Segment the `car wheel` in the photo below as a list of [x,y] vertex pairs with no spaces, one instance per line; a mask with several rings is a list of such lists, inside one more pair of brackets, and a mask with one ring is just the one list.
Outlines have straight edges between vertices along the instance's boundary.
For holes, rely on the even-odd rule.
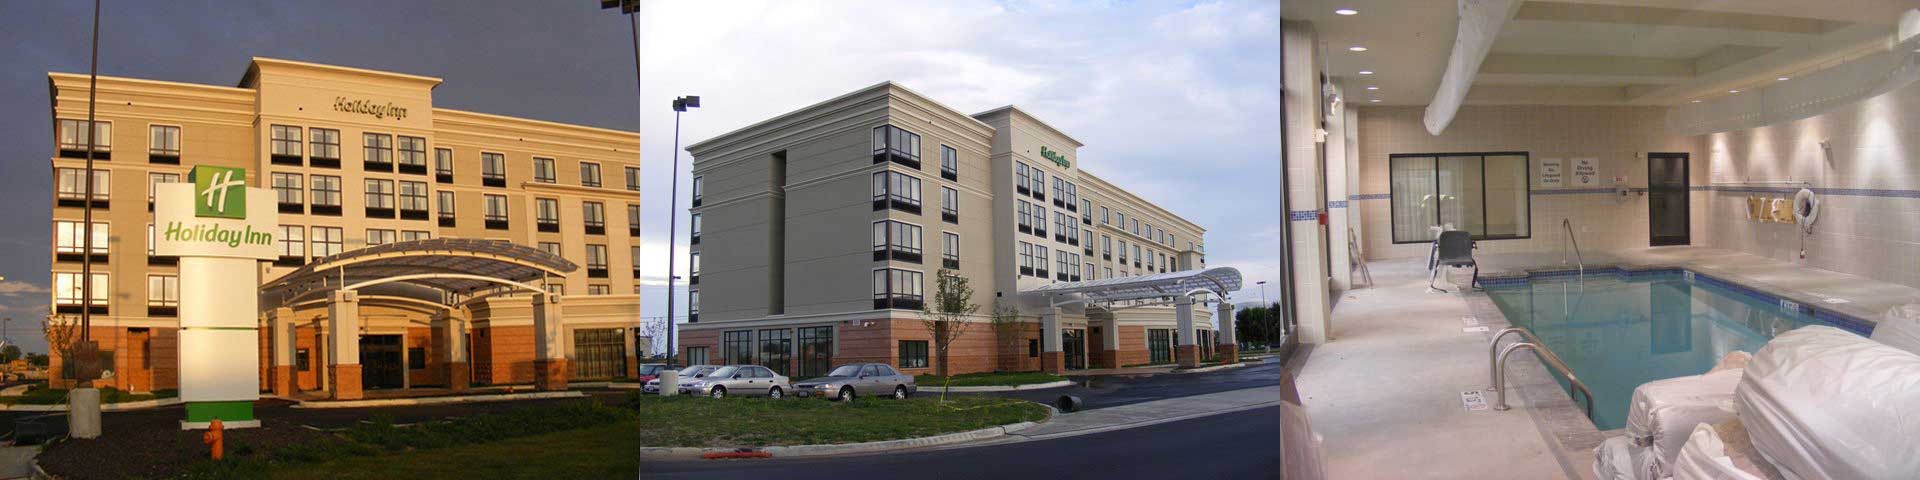
[[717,386],[710,391],[710,397],[717,399],[724,398],[726,394],[726,388]]
[[778,387],[772,387],[769,392],[769,398],[777,400],[783,398],[783,394],[782,390]]
[[902,385],[898,386],[897,385],[893,395],[895,399],[903,400],[908,398],[908,392],[906,388]]
[[850,386],[844,386],[839,392],[837,400],[845,402],[850,402],[855,400],[856,394],[855,390]]

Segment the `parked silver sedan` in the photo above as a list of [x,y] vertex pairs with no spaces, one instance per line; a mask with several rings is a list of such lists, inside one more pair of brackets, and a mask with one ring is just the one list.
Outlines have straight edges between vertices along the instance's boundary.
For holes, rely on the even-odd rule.
[[[677,373],[677,382],[683,385],[687,382],[701,378],[720,368],[718,365],[693,365],[680,369]],[[642,386],[643,393],[652,394],[660,393],[659,380],[656,376],[656,378],[649,380]]]
[[717,398],[723,398],[728,395],[766,396],[776,399],[783,398],[792,389],[787,377],[778,374],[765,367],[756,365],[729,365],[718,369],[702,377],[680,384],[680,392],[684,394],[701,395]]
[[850,401],[861,395],[884,395],[903,400],[917,391],[917,385],[913,376],[900,373],[887,364],[879,363],[864,363],[844,365],[833,369],[827,376],[805,380],[794,385],[795,394],[802,397],[815,396],[830,397],[836,400]]

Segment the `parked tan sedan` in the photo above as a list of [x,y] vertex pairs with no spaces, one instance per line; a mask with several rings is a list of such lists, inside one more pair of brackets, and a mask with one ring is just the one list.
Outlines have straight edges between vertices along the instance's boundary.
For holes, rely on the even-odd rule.
[[794,385],[795,394],[802,397],[814,396],[831,397],[836,400],[851,401],[859,395],[882,395],[903,400],[917,391],[917,385],[913,376],[902,374],[887,364],[877,363],[843,365],[832,370],[827,376],[805,380]]
[[702,395],[714,398],[723,398],[728,395],[767,396],[776,399],[781,399],[792,390],[787,377],[778,374],[765,367],[756,365],[729,365],[715,370],[704,377],[681,383],[679,391],[683,394]]

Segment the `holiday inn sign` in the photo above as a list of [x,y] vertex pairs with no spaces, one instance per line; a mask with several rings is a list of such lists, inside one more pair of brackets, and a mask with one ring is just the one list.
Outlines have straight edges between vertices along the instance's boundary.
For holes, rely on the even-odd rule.
[[275,245],[277,211],[270,191],[258,188],[247,188],[245,169],[197,165],[190,173],[190,183],[156,185],[155,223],[156,227],[155,249],[157,255],[176,256],[203,256],[272,259],[277,256]]
[[155,255],[179,257],[179,397],[186,406],[182,428],[202,428],[217,418],[229,429],[257,426],[251,403],[259,398],[259,354],[258,297],[252,292],[235,292],[234,285],[259,285],[258,261],[277,259],[276,239],[278,212],[271,190],[248,187],[245,169],[196,165],[189,174],[190,182],[155,185]]

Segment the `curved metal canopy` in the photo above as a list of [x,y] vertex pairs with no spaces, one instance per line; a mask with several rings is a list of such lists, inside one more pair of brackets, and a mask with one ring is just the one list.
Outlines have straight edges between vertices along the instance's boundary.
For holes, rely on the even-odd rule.
[[[501,286],[510,282],[526,283],[552,276],[562,276],[577,269],[577,265],[566,259],[537,249],[497,240],[439,238],[391,243],[349,251],[316,260],[263,286],[261,295],[275,301],[262,301],[263,306],[301,297],[319,291],[335,290],[344,285],[406,275],[435,274],[459,274],[438,276],[426,275],[405,282],[457,294],[465,294]],[[493,282],[486,278],[496,278],[507,282]]]
[[1108,302],[1156,298],[1187,294],[1199,290],[1210,292],[1220,298],[1225,298],[1228,292],[1239,290],[1242,285],[1242,277],[1236,268],[1228,267],[1216,267],[1202,270],[1188,270],[1146,275],[1049,284],[1030,290],[1024,293],[1053,295],[1078,294],[1085,296],[1088,302]]

